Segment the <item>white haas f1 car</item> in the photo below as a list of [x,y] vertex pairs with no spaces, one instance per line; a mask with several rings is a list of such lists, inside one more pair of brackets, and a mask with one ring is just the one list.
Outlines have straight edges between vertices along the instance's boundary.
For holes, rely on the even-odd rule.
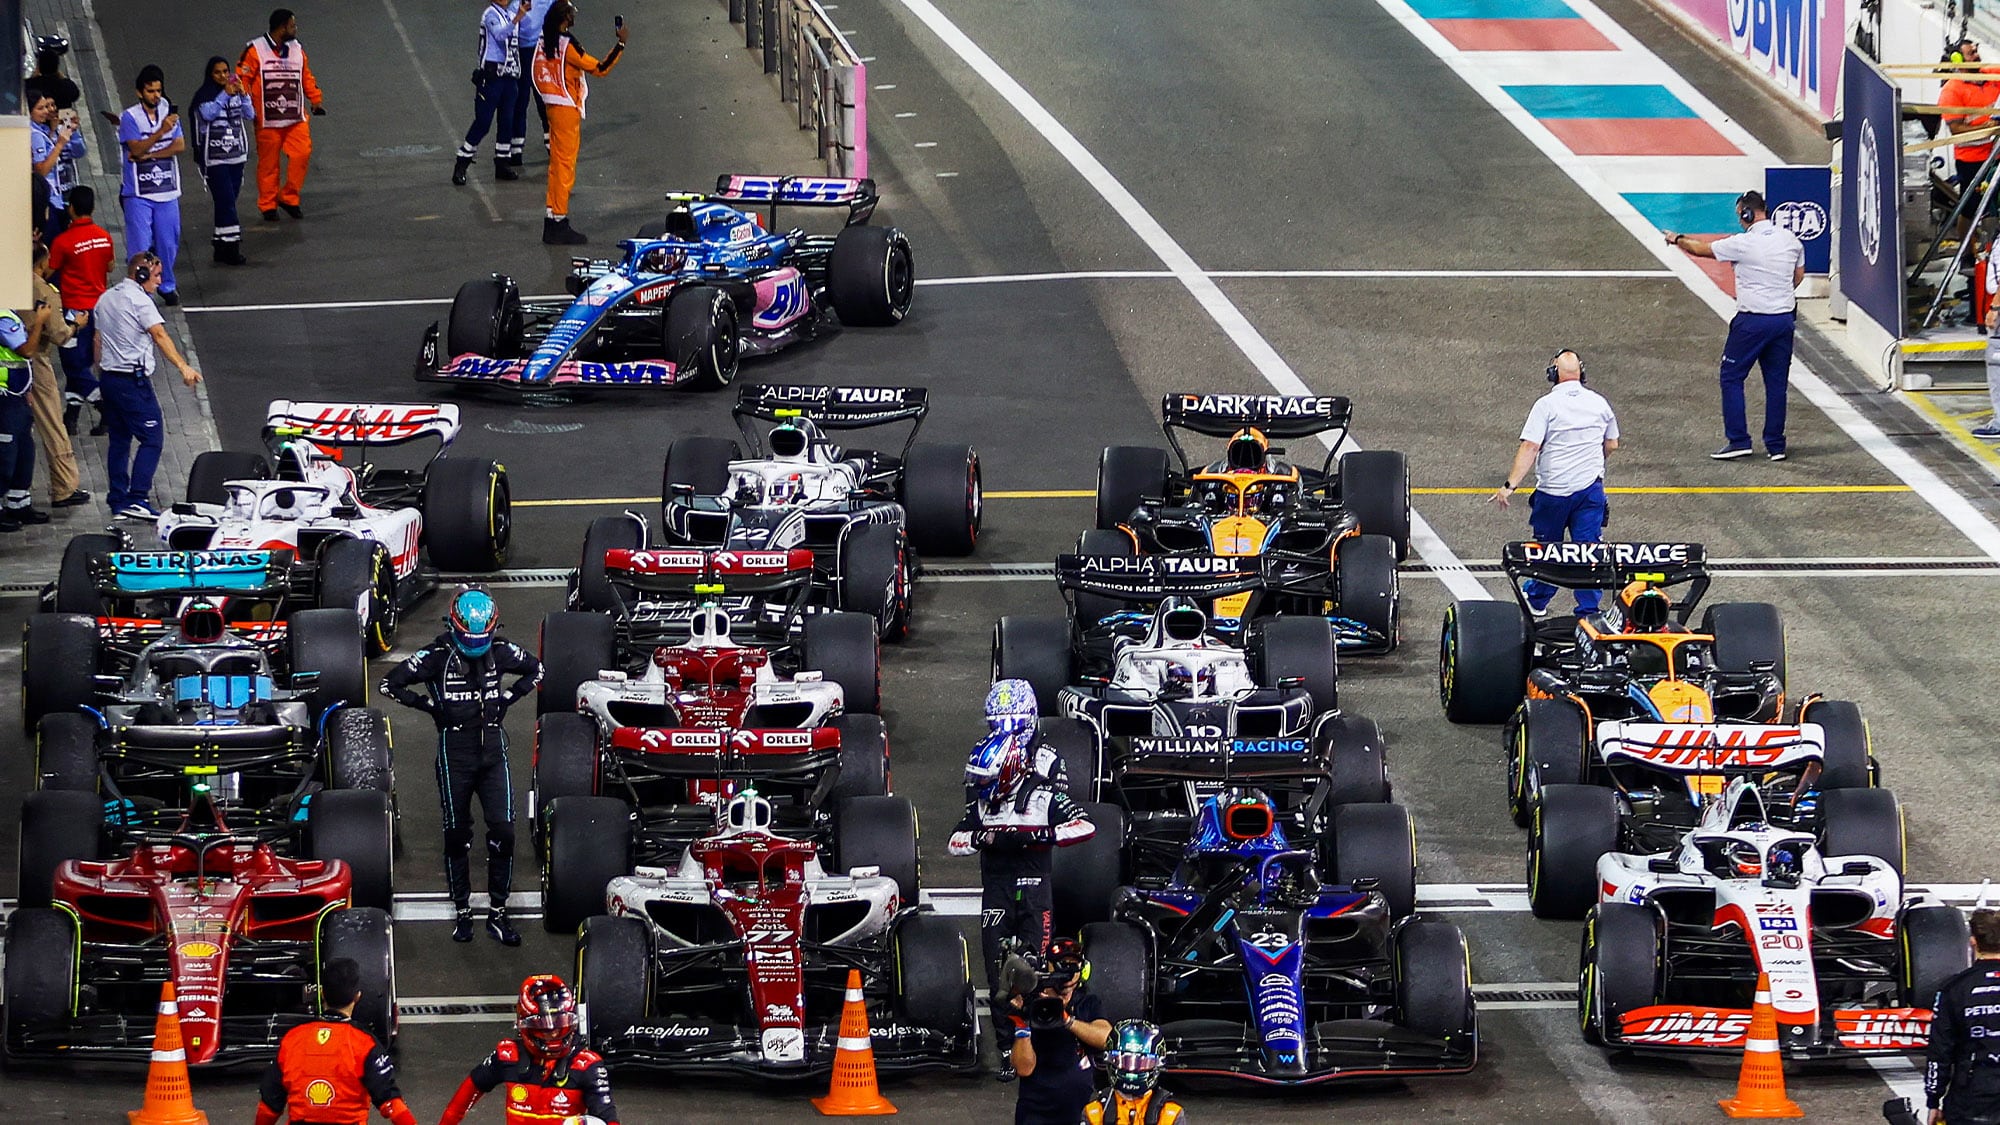
[[[457,406],[396,403],[348,404],[278,400],[269,404],[264,432],[266,453],[215,451],[200,453],[190,471],[186,500],[159,518],[158,533],[163,544],[175,550],[239,549],[292,551],[300,565],[293,576],[311,580],[320,605],[353,607],[360,613],[374,654],[387,653],[400,614],[436,585],[437,570],[484,572],[504,566],[511,536],[510,490],[505,468],[493,460],[446,456],[461,427]],[[376,463],[382,451],[435,437],[438,448],[406,465]]]
[[943,1067],[970,1070],[978,1064],[965,938],[948,920],[901,897],[897,884],[858,854],[845,857],[847,874],[829,874],[814,844],[771,832],[772,807],[754,792],[743,792],[722,810],[722,829],[691,844],[674,869],[648,868],[611,880],[604,893],[609,914],[588,918],[577,937],[578,981],[589,1045],[614,1063],[693,1071],[733,1071],[792,1078],[824,1073],[833,1063],[849,972],[860,970],[876,1066],[886,1070]]
[[1810,833],[1772,826],[1750,778],[1734,778],[1674,850],[1649,856],[1607,854],[1598,860],[1601,902],[1588,914],[1580,961],[1579,1017],[1585,1039],[1608,1047],[1656,1051],[1740,1051],[1744,1046],[1758,977],[1768,976],[1781,1052],[1797,1058],[1828,1058],[1920,1050],[1928,1044],[1932,1002],[1941,983],[1970,963],[1967,920],[1955,907],[1906,899],[1900,874],[1882,857],[1822,854]]

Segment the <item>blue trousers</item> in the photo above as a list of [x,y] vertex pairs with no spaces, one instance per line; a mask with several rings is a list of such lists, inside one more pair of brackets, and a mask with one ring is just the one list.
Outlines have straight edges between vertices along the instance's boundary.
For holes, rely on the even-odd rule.
[[[1583,489],[1567,495],[1552,495],[1538,488],[1529,497],[1531,529],[1537,540],[1545,543],[1562,541],[1566,535],[1571,542],[1600,542],[1608,513],[1608,504],[1601,479]],[[1539,610],[1548,606],[1558,592],[1558,587],[1532,579],[1524,584],[1523,590],[1533,608]],[[1601,598],[1601,590],[1576,590],[1575,596],[1578,614],[1595,613]]]
[[230,243],[241,242],[241,229],[238,208],[238,199],[246,167],[244,163],[210,165],[206,177],[213,204],[214,241]]
[[149,250],[161,258],[163,268],[160,292],[164,294],[177,292],[177,284],[174,268],[180,242],[181,220],[179,200],[152,201],[125,195],[122,200],[128,256]]
[[512,140],[512,157],[519,158],[525,156],[526,122],[529,105],[533,104],[542,122],[545,134],[547,130],[546,109],[542,106],[541,98],[531,79],[534,48],[530,46],[519,51],[521,73],[523,77],[519,81],[519,89],[511,117],[505,120],[507,128],[502,130],[503,139]]
[[150,377],[102,371],[100,408],[106,420],[108,503],[113,513],[136,502],[148,503],[163,444],[163,424],[161,412]]
[[36,452],[33,435],[33,417],[28,395],[30,371],[24,367],[5,369],[6,393],[0,393],[0,485],[4,485],[5,495],[4,505],[8,508],[29,508]]
[[90,398],[98,392],[98,382],[93,365],[93,353],[96,330],[95,315],[75,331],[74,346],[57,348],[64,372],[66,402],[73,404]]
[[1726,440],[1730,448],[1750,448],[1752,443],[1747,426],[1744,385],[1753,363],[1761,368],[1765,392],[1765,419],[1762,438],[1768,452],[1774,453],[1786,451],[1785,427],[1789,368],[1793,351],[1796,313],[1766,314],[1739,312],[1732,318],[1720,369],[1722,409]]
[[512,121],[516,114],[521,82],[518,78],[491,74],[479,86],[475,101],[475,115],[474,120],[457,152],[458,158],[469,159],[475,157],[488,131],[498,124],[494,144],[495,160],[506,159],[515,151],[509,133]]

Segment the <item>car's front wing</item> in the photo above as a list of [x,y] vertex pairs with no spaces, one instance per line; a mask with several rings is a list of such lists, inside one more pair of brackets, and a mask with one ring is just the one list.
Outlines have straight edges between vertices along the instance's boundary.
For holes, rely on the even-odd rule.
[[1162,1028],[1168,1073],[1239,1080],[1273,1086],[1304,1086],[1344,1080],[1368,1080],[1463,1073],[1472,1069],[1479,1059],[1476,1028],[1449,1039],[1439,1039],[1381,1020],[1325,1020],[1312,1026],[1301,1070],[1280,1072],[1270,1065],[1254,1026],[1220,1020],[1191,1020],[1166,1023]]
[[[633,1026],[620,1032],[592,1036],[593,1047],[613,1064],[695,1073],[745,1073],[774,1078],[805,1078],[829,1074],[834,1061],[839,1029],[834,1022],[805,1027],[803,1057],[795,1062],[767,1061],[759,1028],[655,1016],[655,1022]],[[970,1028],[956,1035],[871,1016],[871,1043],[876,1069],[883,1071],[946,1069],[970,1072],[978,1066],[977,1038]]]

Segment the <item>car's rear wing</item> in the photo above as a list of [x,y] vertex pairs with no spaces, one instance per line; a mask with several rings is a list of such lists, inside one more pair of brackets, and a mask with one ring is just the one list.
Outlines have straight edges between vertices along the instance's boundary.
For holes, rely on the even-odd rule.
[[732,412],[739,420],[751,418],[780,423],[793,418],[810,419],[823,430],[852,430],[911,420],[921,420],[928,411],[926,387],[800,385],[764,383],[743,385]]
[[1600,754],[1608,764],[1623,760],[1674,774],[1764,773],[1798,768],[1825,758],[1825,728],[1813,722],[1788,725],[1661,723],[1606,720],[1597,723],[1594,734]]
[[264,432],[268,440],[298,437],[328,446],[380,446],[399,445],[433,435],[448,447],[460,430],[460,409],[454,404],[392,403],[345,403],[275,400],[268,406]]
[[1683,623],[1706,592],[1711,580],[1705,564],[1705,549],[1701,544],[1678,542],[1611,542],[1593,543],[1524,541],[1505,544],[1502,550],[1501,566],[1514,586],[1516,597],[1525,603],[1524,583],[1533,579],[1564,589],[1616,590],[1641,580],[1663,588],[1686,586],[1672,606],[1675,617]]
[[[847,225],[866,223],[880,200],[873,179],[848,179],[817,176],[785,176],[742,174],[725,174],[718,177],[715,191],[706,197],[713,201],[733,204],[768,203],[772,220],[766,227],[776,229],[775,217],[780,206],[825,208],[848,207]],[[690,197],[670,193],[669,201],[680,202]]]
[[203,551],[115,551],[93,556],[88,560],[93,582],[102,597],[119,599],[206,595],[228,597],[276,598],[290,594],[293,553],[289,550],[207,550]]
[[1164,427],[1181,428],[1212,437],[1228,437],[1240,429],[1253,426],[1272,438],[1298,438],[1335,430],[1345,430],[1351,423],[1351,402],[1343,396],[1205,393],[1182,392],[1164,395],[1161,410]]
[[643,756],[647,769],[663,773],[703,776],[783,776],[822,769],[837,759],[840,743],[839,731],[831,726],[806,729],[780,728],[751,728],[732,730],[700,728],[619,727],[612,731],[612,749]]
[[606,551],[604,560],[608,581],[648,592],[683,592],[688,594],[751,595],[785,589],[810,581],[815,559],[811,550],[767,551],[745,551],[686,548],[639,550],[621,548]]
[[1316,753],[1308,735],[1262,738],[1230,737],[1132,737],[1118,763],[1120,777],[1135,775],[1192,780],[1219,780],[1260,778],[1296,780],[1318,776],[1324,769],[1324,756]]
[[1157,603],[1172,595],[1207,600],[1264,587],[1261,559],[1211,556],[1060,555],[1056,562],[1057,583],[1061,590],[1136,603]]

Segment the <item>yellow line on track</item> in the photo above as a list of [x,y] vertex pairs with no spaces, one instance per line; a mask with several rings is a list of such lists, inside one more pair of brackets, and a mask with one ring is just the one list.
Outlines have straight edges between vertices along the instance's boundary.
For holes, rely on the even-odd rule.
[[[1904,493],[1912,491],[1908,485],[1772,485],[1750,486],[1611,486],[1605,491],[1612,494],[1674,495],[1837,494]],[[517,507],[576,507],[650,505],[660,502],[657,496],[538,499],[517,499],[512,502]],[[1041,499],[1086,499],[1095,497],[1094,490],[988,490],[983,495],[990,500]],[[2000,456],[1965,433],[1964,428],[1919,400],[1926,413],[1976,446],[1975,450],[1996,464],[2000,464]],[[1486,487],[1420,487],[1410,490],[1416,495],[1488,495],[1494,490]],[[1520,492],[1533,492],[1532,487]]]
[[1956,417],[1938,407],[1930,401],[1928,393],[1910,392],[1907,396],[1920,412],[1955,438],[1974,455],[1991,465],[2000,466],[2000,452],[1996,452],[1993,443],[1973,436],[1969,428]]
[[1055,499],[1094,498],[1096,494],[1094,490],[1036,490],[992,491],[984,491],[984,497],[991,499]]

